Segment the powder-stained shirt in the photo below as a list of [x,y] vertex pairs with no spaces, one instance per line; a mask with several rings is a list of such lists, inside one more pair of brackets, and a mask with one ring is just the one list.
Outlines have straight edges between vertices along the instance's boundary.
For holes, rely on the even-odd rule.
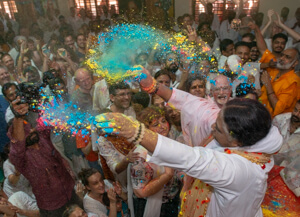
[[[13,126],[10,127],[8,135],[11,139],[11,144],[9,157],[10,161],[14,164],[17,170],[27,178],[31,185],[33,192],[36,197],[37,203],[39,208],[47,210],[54,210],[59,208],[66,204],[71,198],[75,183],[66,167],[62,157],[56,150],[50,140],[50,130],[47,130],[38,125],[37,130],[39,137],[38,149],[27,147],[25,141],[16,141],[12,136],[12,132]],[[29,123],[24,123],[25,138],[29,135],[31,127]]]

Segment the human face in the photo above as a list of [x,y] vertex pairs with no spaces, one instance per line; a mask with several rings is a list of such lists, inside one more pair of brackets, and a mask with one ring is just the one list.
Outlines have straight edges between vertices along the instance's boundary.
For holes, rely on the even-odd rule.
[[161,75],[158,77],[157,77],[156,81],[161,84],[166,85],[164,86],[170,87],[170,83],[171,81],[170,77],[164,74],[162,75]]
[[192,25],[192,21],[190,17],[188,16],[186,17],[184,17],[183,22],[183,27],[186,28],[188,27],[186,26],[191,26]]
[[200,62],[200,70],[206,75],[208,75],[210,71],[211,67],[210,62],[208,60],[204,60]]
[[118,108],[125,109],[129,108],[130,106],[132,95],[132,91],[129,89],[118,89],[117,91],[116,89],[116,94],[117,95],[113,96],[113,101],[114,105]]
[[216,85],[212,87],[212,94],[214,98],[215,101],[220,108],[225,104],[227,103],[230,98],[231,92],[231,87],[228,80],[225,80],[228,78],[223,78],[216,81]]
[[250,55],[250,51],[249,47],[245,46],[238,46],[235,52],[236,56],[237,55],[241,58],[242,62],[242,66],[243,65],[249,60]]
[[77,37],[77,44],[79,48],[84,49],[86,48],[86,38],[82,35],[81,35]]
[[17,97],[17,90],[15,86],[14,85],[12,86],[6,90],[6,98],[9,102],[13,102]]
[[10,76],[7,70],[2,68],[0,68],[0,85],[2,86],[7,83],[10,82]]
[[225,51],[222,51],[222,55],[226,56],[227,57],[228,57],[234,54],[234,44],[231,44],[227,46]]
[[147,62],[148,56],[146,55],[140,55],[137,59],[136,63],[137,65],[141,65],[145,67]]
[[40,76],[38,72],[29,72],[28,75],[28,82],[31,82],[35,83],[40,81]]
[[31,62],[29,58],[25,56],[23,59],[23,69],[27,68],[25,67],[31,66]]
[[181,122],[181,118],[180,111],[169,106],[166,106],[166,115],[168,116],[169,120],[171,120],[173,124],[178,125],[180,125]]
[[150,123],[149,128],[150,130],[159,134],[163,136],[168,136],[169,130],[170,129],[169,124],[166,119],[165,117],[160,117],[155,119]]
[[88,185],[86,187],[91,193],[96,194],[103,194],[105,191],[105,186],[104,181],[100,173],[98,172],[96,173],[95,173],[88,178]]
[[252,42],[251,38],[249,37],[246,37],[242,38],[242,41],[250,43],[251,42]]
[[84,70],[83,72],[82,70],[80,74],[79,72],[76,78],[76,81],[79,86],[80,87],[82,91],[87,93],[91,90],[93,85],[93,81],[92,77],[89,73],[89,72]]
[[206,90],[205,86],[204,81],[198,80],[194,80],[196,81],[193,81],[190,88],[189,93],[195,96],[204,98],[205,96],[205,88]]
[[165,103],[163,99],[157,95],[154,95],[153,98],[153,105],[158,107],[162,109],[165,107]]
[[290,70],[294,68],[298,63],[298,62],[295,57],[296,57],[296,51],[292,49],[285,49],[280,55],[282,56],[278,59],[277,68],[279,69],[286,70]]
[[283,31],[283,29],[278,26],[274,24],[273,23],[272,30],[272,36],[276,35],[276,34],[284,32]]
[[232,147],[237,145],[233,145],[231,141],[232,140],[230,136],[226,127],[226,125],[224,121],[223,115],[223,111],[220,111],[217,118],[215,123],[211,126],[212,128],[212,134],[214,138],[222,147]]
[[250,51],[250,58],[252,62],[254,62],[258,60],[259,56],[259,51],[257,47],[252,47]]
[[2,62],[8,69],[10,71],[14,69],[14,62],[11,56],[7,55],[3,58],[2,57]]
[[282,38],[279,38],[275,39],[272,43],[272,50],[276,53],[281,53],[284,49],[286,45],[286,40]]
[[73,36],[67,36],[66,38],[65,36],[64,43],[64,44],[68,46],[73,49],[75,45],[74,46],[74,41],[72,37]]
[[178,59],[176,54],[170,54],[167,56],[166,63],[166,68],[172,72],[173,73],[174,73],[178,70],[179,66]]
[[88,216],[85,211],[78,207],[76,207],[74,211],[68,216],[71,217],[88,217]]
[[296,103],[294,110],[292,111],[291,122],[294,123],[300,123],[300,103]]

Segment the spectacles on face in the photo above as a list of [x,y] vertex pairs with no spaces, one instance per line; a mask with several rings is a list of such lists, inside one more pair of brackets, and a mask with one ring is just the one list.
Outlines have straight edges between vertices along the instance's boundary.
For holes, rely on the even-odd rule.
[[130,97],[134,94],[131,92],[126,93],[116,94],[115,96],[122,98],[125,98],[126,96],[129,97]]
[[229,92],[230,91],[230,87],[228,86],[224,86],[226,87],[215,87],[214,90],[216,92],[221,92],[222,89],[223,91],[224,92]]

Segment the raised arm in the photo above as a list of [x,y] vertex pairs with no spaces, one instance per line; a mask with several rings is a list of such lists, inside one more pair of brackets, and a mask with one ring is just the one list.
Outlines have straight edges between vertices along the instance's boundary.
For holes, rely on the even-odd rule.
[[[21,173],[21,169],[25,167],[25,162],[24,164],[25,158],[25,127],[28,128],[28,126],[25,126],[23,117],[27,114],[28,110],[28,104],[23,104],[17,105],[20,101],[20,97],[19,97],[14,101],[12,103],[12,108],[15,112],[15,114],[19,114],[13,119],[13,124],[9,130],[9,134],[8,134],[11,140],[11,145],[9,157],[10,160]],[[29,129],[27,129],[28,131],[29,133]]]
[[272,9],[270,9],[270,11],[269,9],[267,13],[268,17],[268,22],[267,23],[261,31],[261,34],[264,35],[267,29],[268,29],[272,22],[272,15],[274,14],[274,10]]
[[283,24],[278,13],[276,11],[275,15],[276,13],[277,20],[274,20],[274,23],[288,33],[296,42],[300,41],[300,34],[287,26]]
[[253,30],[255,31],[256,40],[257,44],[257,46],[261,54],[263,54],[267,48],[267,46],[263,36],[258,26],[252,22],[249,22],[248,26]]

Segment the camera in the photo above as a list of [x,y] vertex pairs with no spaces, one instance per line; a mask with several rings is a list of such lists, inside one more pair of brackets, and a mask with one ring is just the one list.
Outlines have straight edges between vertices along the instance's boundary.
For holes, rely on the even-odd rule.
[[24,104],[28,103],[29,107],[29,111],[38,112],[38,107],[39,101],[41,97],[40,91],[42,84],[38,84],[34,83],[25,82],[20,84],[19,84],[18,88],[19,88],[17,95],[18,96],[20,96],[20,102],[17,104]]

